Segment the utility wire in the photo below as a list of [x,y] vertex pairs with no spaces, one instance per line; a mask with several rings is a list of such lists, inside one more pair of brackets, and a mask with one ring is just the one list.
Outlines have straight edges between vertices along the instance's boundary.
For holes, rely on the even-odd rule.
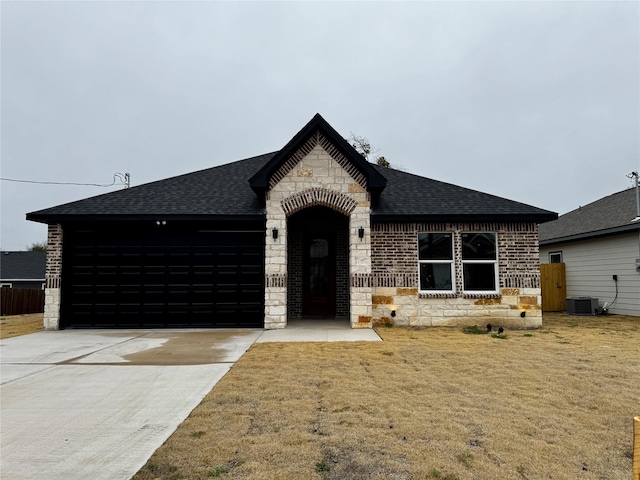
[[93,186],[107,188],[116,185],[116,181],[118,180],[121,182],[117,185],[124,185],[126,189],[130,187],[130,174],[128,173],[120,174],[122,173],[115,173],[113,177],[113,182],[110,184],[80,183],[74,182],[63,182],[41,181],[26,180],[18,179],[4,178],[0,178],[0,180],[21,183],[39,184],[58,185],[68,185],[89,186]]

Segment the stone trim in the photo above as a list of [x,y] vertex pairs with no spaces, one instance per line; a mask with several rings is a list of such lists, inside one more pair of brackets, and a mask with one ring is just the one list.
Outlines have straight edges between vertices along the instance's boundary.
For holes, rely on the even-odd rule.
[[458,298],[459,296],[458,294],[454,293],[419,293],[417,298],[424,299],[443,299]]
[[381,273],[373,275],[373,287],[411,288],[413,288],[417,285],[418,279],[417,272],[409,274],[397,273],[399,274],[391,273]]
[[508,273],[506,274],[502,274],[500,278],[501,288],[541,288],[540,275],[535,273]]
[[533,223],[521,222],[514,223],[508,222],[503,223],[495,222],[439,222],[417,223],[408,222],[406,223],[375,223],[375,230],[386,233],[401,232],[411,233],[428,231],[433,232],[451,232],[455,231],[466,232],[472,231],[501,232],[528,232],[537,233],[537,224]]
[[283,288],[287,286],[287,274],[265,274],[265,288]]
[[289,216],[308,207],[317,206],[323,206],[331,208],[348,217],[357,206],[357,202],[353,199],[339,192],[325,188],[320,187],[312,188],[296,193],[281,201],[281,205],[286,215]]
[[350,286],[353,288],[372,288],[372,278],[371,274],[367,274],[363,273],[357,274],[351,274],[350,279]]
[[499,293],[477,294],[465,293],[459,296],[466,299],[488,299],[486,298],[499,299],[503,296]]

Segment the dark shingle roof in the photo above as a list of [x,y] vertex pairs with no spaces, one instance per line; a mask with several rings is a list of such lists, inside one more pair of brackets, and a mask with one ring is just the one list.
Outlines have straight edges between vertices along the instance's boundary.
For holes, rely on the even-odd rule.
[[613,194],[560,216],[557,220],[541,224],[539,228],[540,244],[548,244],[563,241],[575,240],[625,231],[640,229],[640,221],[632,222],[636,215],[637,208],[634,188]]
[[[248,218],[259,219],[264,215],[264,206],[259,197],[251,188],[249,179],[276,155],[272,153],[200,171],[86,199],[27,214],[27,219],[47,223],[69,220],[83,220],[172,217],[177,218]],[[506,199],[396,170],[371,165],[388,183],[371,211],[375,219],[381,221],[405,220],[418,221],[460,221],[464,220],[483,221],[526,221],[539,222],[557,218],[555,213]]]
[[45,280],[46,256],[46,252],[42,251],[2,251],[0,254],[0,280]]
[[26,219],[48,223],[53,220],[71,220],[89,216],[98,216],[105,219],[113,217],[126,218],[165,216],[174,216],[186,218],[226,216],[250,217],[264,215],[264,208],[259,199],[249,186],[248,179],[275,155],[271,153],[187,174],[73,202],[28,214]]
[[558,217],[555,213],[525,204],[458,186],[392,169],[376,166],[387,179],[387,186],[380,196],[378,203],[373,212],[375,218],[382,220],[386,218],[409,216],[416,220],[429,221],[447,217],[454,221],[458,218],[462,220],[470,216],[476,221],[503,219],[507,221],[547,221]]

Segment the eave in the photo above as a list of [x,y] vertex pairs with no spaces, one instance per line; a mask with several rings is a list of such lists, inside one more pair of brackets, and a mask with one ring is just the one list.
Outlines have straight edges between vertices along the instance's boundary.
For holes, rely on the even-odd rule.
[[416,215],[406,214],[377,214],[373,211],[371,218],[373,223],[396,223],[419,222],[423,223],[480,222],[500,222],[513,223],[520,222],[537,224],[557,219],[557,214],[464,214],[450,214],[438,215],[420,214]]
[[597,231],[587,232],[542,240],[539,243],[541,246],[576,241],[601,237],[640,230],[640,224],[630,224],[601,230]]
[[200,215],[178,214],[165,214],[161,213],[149,214],[121,215],[123,214],[87,214],[83,215],[75,214],[64,215],[64,214],[55,215],[45,214],[40,214],[36,213],[27,214],[27,220],[48,224],[83,221],[93,222],[114,221],[154,221],[161,220],[184,221],[212,221],[251,222],[264,221],[266,217],[264,214],[256,215]]

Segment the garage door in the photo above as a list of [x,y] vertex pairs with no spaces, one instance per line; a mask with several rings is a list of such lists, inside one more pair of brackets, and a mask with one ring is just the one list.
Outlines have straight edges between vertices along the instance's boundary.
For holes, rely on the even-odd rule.
[[264,297],[264,231],[233,231],[197,228],[188,224],[158,225],[150,223],[146,228],[123,226],[116,228],[64,228],[61,319],[64,328],[201,327],[263,327]]

